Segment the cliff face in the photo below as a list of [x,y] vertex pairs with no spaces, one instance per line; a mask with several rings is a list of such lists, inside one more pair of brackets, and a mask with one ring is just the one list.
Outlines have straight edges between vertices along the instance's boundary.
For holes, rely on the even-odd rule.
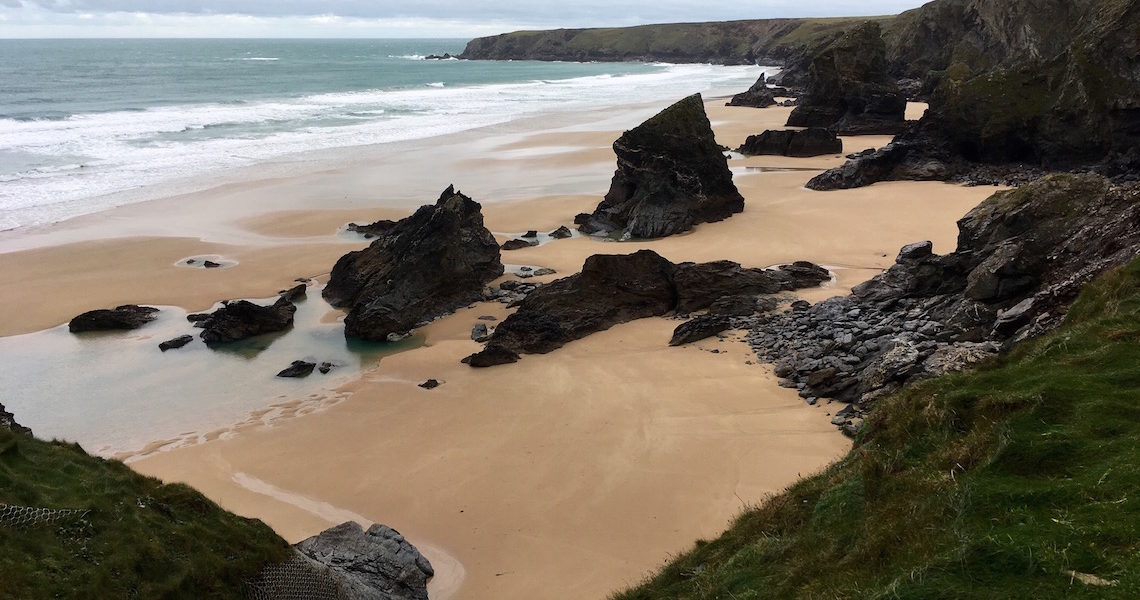
[[[793,62],[804,59],[803,48],[820,46],[835,40],[847,29],[864,19],[775,19],[704,23],[649,25],[625,28],[565,29],[546,31],[522,31],[475,39],[469,42],[461,58],[495,60],[591,61],[613,62],[626,61],[662,61],[678,63],[709,63],[730,65]],[[891,18],[880,18],[885,22]]]

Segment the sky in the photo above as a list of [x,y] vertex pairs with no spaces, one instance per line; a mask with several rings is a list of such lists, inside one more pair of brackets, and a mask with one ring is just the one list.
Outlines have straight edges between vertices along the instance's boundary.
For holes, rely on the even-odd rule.
[[437,38],[468,38],[522,29],[569,27],[622,26],[651,23],[818,16],[849,16],[894,14],[923,4],[924,0],[497,0],[95,0],[0,0],[0,38],[113,37],[362,37]]

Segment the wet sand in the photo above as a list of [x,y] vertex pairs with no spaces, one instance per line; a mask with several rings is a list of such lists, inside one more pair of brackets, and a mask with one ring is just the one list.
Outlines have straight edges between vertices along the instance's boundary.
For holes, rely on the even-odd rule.
[[[457,362],[479,348],[468,336],[479,315],[506,316],[499,304],[480,304],[427,326],[423,347],[387,358],[360,379],[336,391],[348,398],[326,410],[210,438],[208,443],[134,456],[131,465],[140,472],[193,485],[230,510],[262,519],[292,542],[349,518],[387,523],[425,550],[439,574],[432,584],[433,598],[598,598],[635,581],[698,538],[714,537],[738,511],[844,455],[850,443],[829,424],[832,406],[807,407],[794,392],[778,387],[768,367],[758,365],[738,335],[679,348],[666,346],[676,321],[660,317],[621,325],[542,356],[526,356],[517,364],[475,371]],[[58,325],[82,310],[130,302],[176,305],[197,311],[222,298],[266,297],[299,276],[323,277],[340,254],[365,243],[336,233],[343,223],[408,215],[412,202],[364,201],[380,170],[392,177],[386,189],[436,189],[417,197],[428,203],[451,181],[484,205],[487,226],[504,240],[527,229],[551,230],[598,203],[613,169],[613,127],[576,128],[482,133],[472,151],[435,151],[440,180],[430,183],[395,178],[407,156],[388,156],[382,148],[351,166],[327,168],[109,211],[20,239],[1,239],[0,270],[8,275],[0,285],[1,336]],[[842,163],[837,156],[808,159],[757,157],[730,161],[747,202],[744,214],[663,240],[621,244],[580,237],[504,254],[504,263],[553,267],[562,277],[578,270],[586,256],[650,248],[675,261],[731,259],[753,267],[806,259],[831,267],[838,277],[831,286],[800,294],[814,301],[842,293],[886,267],[903,244],[930,238],[940,253],[953,249],[957,220],[994,190],[909,181],[825,194],[802,188],[818,170]],[[735,147],[750,133],[781,127],[789,109],[727,108],[708,103],[720,143]],[[189,219],[183,236],[165,235],[158,216],[205,206],[219,209],[210,218]],[[209,271],[174,267],[181,257],[215,253],[237,261],[236,267]],[[845,138],[846,153],[883,145],[887,137]],[[562,173],[544,185],[511,185],[552,172]],[[415,385],[431,377],[444,384],[428,392]],[[644,115],[630,111],[630,128]],[[317,204],[315,197],[348,199]],[[243,197],[240,209],[222,210]]]

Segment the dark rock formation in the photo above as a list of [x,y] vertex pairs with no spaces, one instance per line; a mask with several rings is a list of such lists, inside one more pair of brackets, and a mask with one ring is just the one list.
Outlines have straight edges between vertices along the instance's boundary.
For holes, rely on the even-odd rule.
[[398,532],[386,526],[378,524],[372,526],[366,531],[356,522],[346,522],[296,544],[295,548],[309,558],[329,568],[347,597],[382,600],[428,600],[427,581],[435,574],[428,560]]
[[380,236],[366,249],[346,254],[335,265],[323,293],[332,305],[350,309],[345,321],[345,336],[385,342],[390,336],[407,332],[423,321],[444,314],[478,299],[485,284],[503,274],[498,245],[490,231],[484,228],[481,205],[448,186],[434,206],[424,206]]
[[1100,176],[1055,175],[1015,190],[994,194],[960,221],[957,251],[939,257],[926,242],[904,246],[894,267],[855,289],[850,296],[828,300],[807,309],[760,319],[749,339],[761,357],[776,363],[776,374],[800,383],[803,397],[829,397],[858,404],[860,411],[880,396],[913,380],[972,365],[1019,341],[1056,328],[1084,284],[1110,269],[1127,263],[1140,254],[1140,185],[1114,186]]
[[697,94],[680,101],[619,138],[614,144],[618,165],[608,193],[592,215],[578,215],[575,221],[584,233],[607,235],[617,232],[623,239],[636,238],[645,239],[658,238],[690,230],[695,224],[722,220],[744,210],[744,200],[733,183],[727,161],[715,139],[701,96]]
[[699,316],[680,325],[675,329],[672,338],[669,343],[670,346],[678,346],[702,340],[721,333],[732,327],[731,321],[728,317],[708,315],[709,316]]
[[[963,44],[985,50],[979,56],[959,55],[939,75],[926,115],[885,149],[823,174],[808,184],[815,190],[855,187],[885,180],[934,179],[977,183],[1000,182],[1018,184],[1044,170],[1095,170],[1120,182],[1140,180],[1140,161],[1135,159],[1140,140],[1140,40],[1135,32],[1140,28],[1140,12],[1132,2],[1089,0],[1077,2],[1015,0],[1001,3],[945,0],[939,5],[951,15],[962,9],[973,21]],[[956,34],[956,25],[939,17],[939,36]],[[993,48],[1016,46],[1011,58],[995,59]]]
[[428,390],[434,389],[440,386],[442,384],[437,380],[433,379],[429,379],[424,382],[418,385],[418,387]]
[[471,335],[471,340],[481,343],[487,341],[490,335],[490,331],[488,327],[485,323],[478,323],[472,328]]
[[484,350],[465,361],[474,366],[488,366],[517,361],[519,353],[547,353],[571,341],[631,320],[677,312],[685,313],[706,308],[721,298],[773,293],[817,284],[829,278],[827,271],[808,263],[798,263],[776,270],[746,269],[731,261],[674,264],[648,249],[627,255],[594,255],[587,259],[580,273],[548,284],[529,293],[519,304],[519,308],[496,328]]
[[202,265],[207,269],[214,269],[223,266],[219,263],[215,262],[211,260],[205,260]]
[[537,246],[539,244],[537,240],[529,240],[516,238],[503,243],[500,247],[501,250],[506,251],[510,251]]
[[449,53],[445,53],[441,55],[432,54],[425,57],[424,60],[449,60],[453,58],[458,58],[453,56]]
[[162,352],[165,352],[169,350],[181,348],[193,341],[193,336],[189,335],[183,335],[160,343],[159,347]]
[[380,220],[370,224],[365,224],[349,223],[346,227],[347,231],[363,235],[367,240],[387,233],[396,225],[396,221],[386,220]]
[[155,319],[159,309],[151,307],[132,305],[124,305],[111,309],[100,309],[86,312],[75,317],[69,323],[69,331],[75,333],[95,331],[128,330],[136,329]]
[[15,421],[14,415],[6,410],[2,404],[0,404],[0,428],[8,429],[14,432],[32,435],[32,431],[28,428],[21,425]]
[[317,368],[321,374],[327,374],[333,369],[337,366],[330,362],[322,362]]
[[810,157],[843,153],[843,143],[834,132],[821,128],[810,128],[805,130],[768,130],[761,134],[749,136],[743,145],[736,151],[745,155],[777,155],[793,157]]
[[316,363],[299,360],[292,362],[290,366],[278,372],[276,376],[282,378],[304,378],[309,376],[317,366]]
[[560,226],[559,228],[549,233],[550,236],[555,239],[564,239],[571,238],[573,235],[572,231],[566,226]]
[[218,309],[196,325],[204,329],[199,336],[208,344],[228,343],[245,339],[259,335],[284,331],[292,327],[296,306],[282,297],[271,306],[263,306],[244,300],[226,302]]
[[280,297],[290,302],[295,303],[304,299],[307,297],[307,285],[302,283],[287,290],[279,291]]
[[815,57],[811,63],[806,90],[787,121],[789,126],[828,128],[845,135],[870,134],[895,134],[905,126],[906,99],[887,72],[885,55],[886,49],[879,23],[868,21],[849,31]]
[[746,91],[733,96],[726,106],[764,108],[777,104],[773,94],[769,89],[766,82],[766,75],[762,74],[756,82]]

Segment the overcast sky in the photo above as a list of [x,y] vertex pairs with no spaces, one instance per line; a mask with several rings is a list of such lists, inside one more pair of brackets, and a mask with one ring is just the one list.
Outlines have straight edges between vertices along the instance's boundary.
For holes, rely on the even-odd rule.
[[846,16],[892,14],[924,4],[922,0],[496,0],[147,0],[0,0],[0,38],[63,37],[471,37],[521,29],[564,27],[619,26],[649,23],[811,16]]

